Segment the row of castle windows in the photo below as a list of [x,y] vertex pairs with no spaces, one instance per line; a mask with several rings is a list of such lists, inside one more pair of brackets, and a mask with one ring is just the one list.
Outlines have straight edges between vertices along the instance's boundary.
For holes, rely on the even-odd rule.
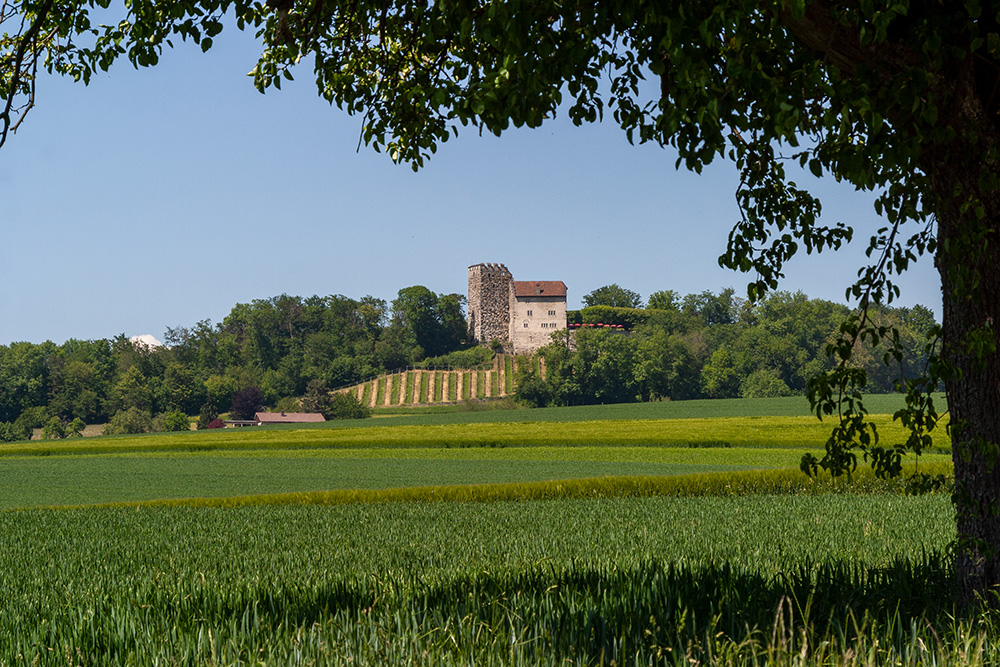
[[[558,327],[557,323],[541,323],[541,328],[546,329],[550,328],[554,329]],[[523,324],[524,328],[528,328],[529,324],[526,320]]]
[[[549,310],[548,312],[548,316],[554,316],[556,315],[556,311],[554,310]],[[531,317],[532,315],[533,317],[533,311],[531,310],[527,310],[527,316]]]

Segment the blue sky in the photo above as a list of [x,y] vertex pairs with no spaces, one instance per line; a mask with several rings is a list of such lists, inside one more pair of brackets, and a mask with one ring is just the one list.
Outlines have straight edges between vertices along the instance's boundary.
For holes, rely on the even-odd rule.
[[[717,259],[739,214],[734,202],[736,176],[732,165],[719,161],[699,176],[674,169],[674,154],[653,146],[631,147],[612,123],[576,128],[562,116],[536,130],[513,131],[498,139],[468,131],[446,144],[418,174],[365,147],[356,152],[362,122],[319,100],[305,66],[296,81],[261,96],[246,75],[257,61],[252,36],[227,29],[207,55],[190,45],[166,53],[156,68],[136,71],[124,61],[86,86],[50,77],[40,81],[36,108],[0,153],[0,220],[5,250],[0,269],[0,343],[96,338],[149,333],[161,338],[166,327],[222,320],[234,304],[281,294],[371,296],[392,300],[399,288],[420,283],[439,293],[466,292],[466,266],[480,262],[503,262],[519,280],[564,280],[572,309],[592,289],[614,282],[642,294],[669,288],[683,294],[732,286],[744,293],[745,276],[718,268]],[[782,288],[841,302],[863,259],[869,233],[880,225],[867,196],[828,180],[814,183],[824,197],[826,221],[842,220],[856,226],[856,240],[845,253],[797,257],[790,265]],[[927,259],[904,279],[901,304],[922,303],[940,313],[940,291],[932,263]]]

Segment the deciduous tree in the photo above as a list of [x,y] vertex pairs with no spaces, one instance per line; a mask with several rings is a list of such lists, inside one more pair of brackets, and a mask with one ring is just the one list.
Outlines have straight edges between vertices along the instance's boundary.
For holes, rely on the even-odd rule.
[[137,434],[150,432],[152,428],[152,418],[149,412],[138,407],[134,406],[118,411],[113,415],[103,431],[103,435],[114,435]]
[[151,406],[151,394],[146,379],[137,367],[131,366],[124,373],[114,387],[114,399],[119,410],[127,410],[134,407],[148,412]]
[[371,417],[371,409],[352,394],[343,393],[339,393],[332,396],[325,414],[323,415],[328,419],[336,420],[351,419],[365,419]]
[[72,420],[66,427],[66,432],[69,437],[82,437],[84,431],[86,427],[86,423],[78,417]]
[[256,413],[264,408],[264,395],[261,389],[255,386],[251,386],[239,391],[233,395],[230,410],[230,418],[240,420],[249,420],[254,418]]
[[639,308],[641,304],[641,296],[637,293],[631,290],[621,287],[616,283],[600,287],[585,295],[583,299],[585,306],[605,306],[621,308]]
[[851,396],[866,376],[847,365],[856,340],[893,337],[867,318],[868,307],[897,297],[896,275],[923,254],[932,254],[942,282],[943,324],[930,333],[939,340],[924,380],[908,382],[909,409],[899,416],[914,430],[907,448],[920,451],[939,416],[927,393],[944,381],[949,404],[958,498],[959,580],[966,597],[1000,583],[1000,469],[995,464],[1000,443],[1000,250],[995,231],[1000,223],[1000,0],[911,1],[907,0],[702,0],[597,2],[576,0],[523,0],[413,3],[402,0],[318,3],[301,0],[279,10],[246,0],[182,0],[165,6],[152,0],[131,0],[125,16],[101,15],[108,27],[92,28],[93,0],[45,0],[2,4],[0,54],[0,144],[33,103],[39,65],[85,80],[124,54],[135,66],[154,65],[167,41],[181,36],[209,48],[226,15],[260,30],[265,49],[252,75],[258,88],[278,87],[304,57],[311,63],[321,96],[365,120],[362,140],[417,168],[448,138],[464,126],[499,134],[513,125],[536,127],[561,110],[577,123],[613,118],[631,141],[670,144],[684,167],[697,171],[718,157],[730,159],[741,177],[736,195],[741,212],[720,263],[751,274],[747,295],[754,300],[779,283],[785,261],[801,249],[809,253],[838,248],[855,233],[847,224],[820,222],[820,201],[790,177],[792,163],[873,193],[885,226],[869,231],[872,262],[850,289],[860,306],[834,350],[843,363],[811,386],[819,415],[839,413],[841,422],[820,465],[841,473],[860,443],[882,472],[898,470],[898,453],[865,444],[864,409]]
[[673,290],[661,290],[651,293],[647,301],[646,308],[651,309],[674,311],[679,310],[679,295]]
[[65,426],[60,418],[56,416],[53,416],[48,419],[43,427],[42,438],[45,439],[61,439],[66,437],[66,431]]
[[190,422],[186,414],[180,410],[173,410],[163,415],[160,419],[162,430],[169,432],[187,431],[190,430]]

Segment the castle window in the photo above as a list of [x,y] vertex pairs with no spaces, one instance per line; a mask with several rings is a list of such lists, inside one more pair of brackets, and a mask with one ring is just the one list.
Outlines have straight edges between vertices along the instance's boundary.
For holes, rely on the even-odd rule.
[[527,316],[531,317],[533,315],[533,311],[531,310],[527,310]]
[[548,313],[549,316],[554,316],[556,315],[556,311],[554,310],[549,310]]
[[523,325],[525,329],[529,327],[529,324],[526,320]]

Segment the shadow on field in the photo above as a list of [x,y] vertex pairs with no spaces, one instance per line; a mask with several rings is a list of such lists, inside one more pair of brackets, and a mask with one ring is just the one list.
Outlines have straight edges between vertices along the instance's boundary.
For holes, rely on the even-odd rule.
[[[350,654],[378,661],[388,656],[440,654],[481,658],[516,653],[519,660],[549,664],[568,659],[586,664],[631,661],[635,656],[712,654],[721,640],[737,648],[756,642],[756,649],[807,637],[811,646],[830,640],[843,646],[862,634],[887,630],[889,636],[876,634],[879,642],[910,641],[915,627],[933,637],[946,633],[952,609],[952,563],[941,554],[926,554],[912,561],[898,561],[878,570],[840,562],[798,566],[773,579],[727,565],[649,564],[631,570],[579,569],[571,565],[537,565],[516,571],[453,578],[435,573],[430,581],[417,571],[295,591],[244,600],[274,628],[316,628],[327,644],[350,648]],[[224,614],[245,614],[230,604]]]
[[[509,570],[463,576],[440,570],[398,569],[354,577],[329,572],[323,582],[265,579],[233,585],[214,584],[203,576],[154,578],[133,591],[130,604],[108,597],[89,601],[86,611],[70,606],[47,609],[44,619],[20,612],[6,639],[16,638],[15,645],[0,645],[42,665],[57,664],[58,648],[73,647],[82,664],[260,664],[504,664],[511,665],[620,664],[748,664],[795,663],[808,648],[814,664],[828,664],[830,655],[847,658],[864,649],[894,665],[895,655],[955,646],[956,627],[950,617],[952,578],[950,560],[934,553],[874,569],[838,562],[797,566],[772,579],[727,565],[649,563],[633,568],[579,566],[571,562],[511,565]],[[938,663],[957,664],[954,654],[931,655]]]

